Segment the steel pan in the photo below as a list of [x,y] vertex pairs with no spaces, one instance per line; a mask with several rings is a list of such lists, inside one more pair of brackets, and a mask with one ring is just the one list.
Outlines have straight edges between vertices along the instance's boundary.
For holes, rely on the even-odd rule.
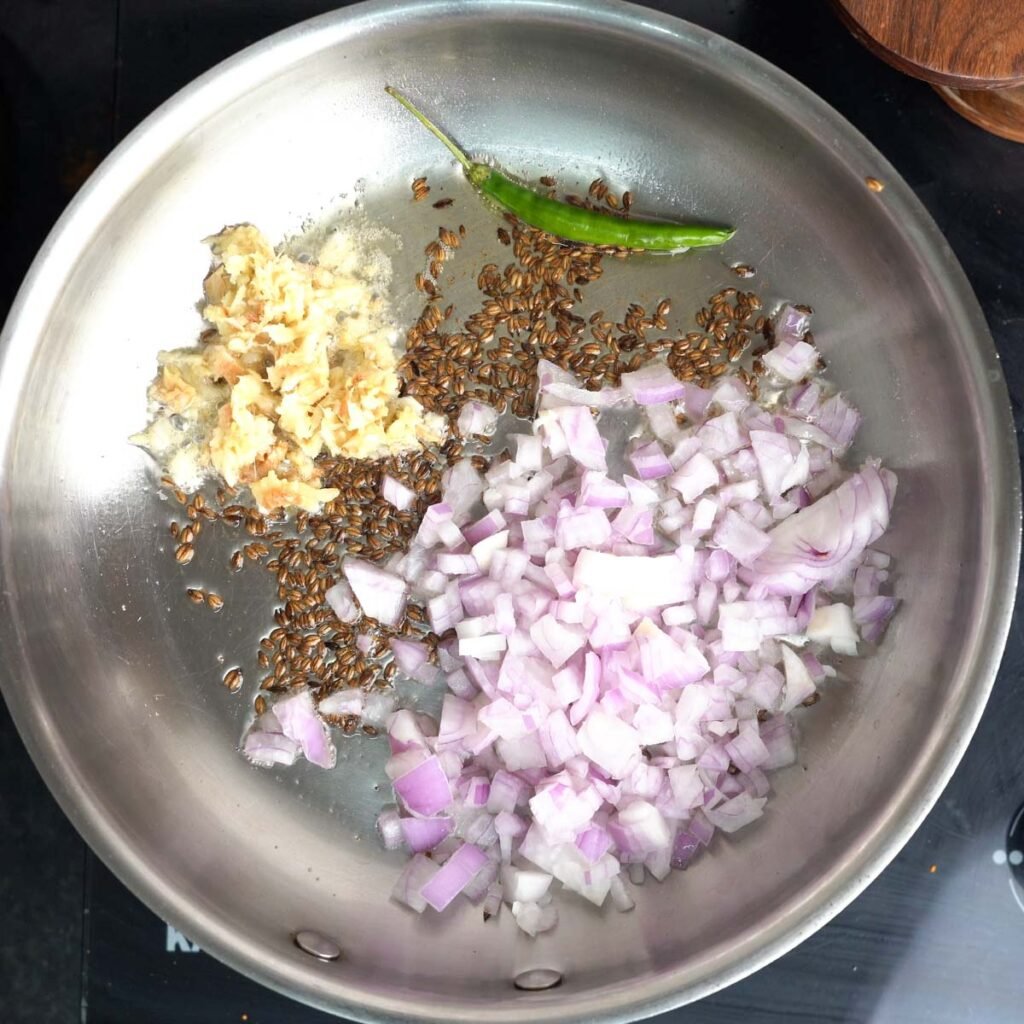
[[[0,632],[3,691],[31,754],[65,810],[94,849],[152,909],[236,969],[308,1003],[362,1020],[563,1021],[625,1020],[699,998],[779,956],[839,911],[885,866],[927,813],[958,761],[982,711],[1006,637],[1019,555],[1019,479],[1006,391],[982,314],[949,247],[895,170],[844,120],[788,76],[715,34],[638,7],[606,2],[439,2],[359,5],[280,33],[213,70],[155,112],[99,169],[54,229],[30,272],[4,330],[0,376]],[[178,511],[159,493],[157,468],[125,439],[145,423],[145,391],[158,349],[192,343],[200,326],[196,305],[209,254],[199,240],[224,224],[249,219],[278,239],[340,215],[368,217],[394,231],[396,315],[407,319],[416,309],[408,284],[424,243],[445,219],[468,225],[467,251],[451,286],[469,296],[473,262],[500,256],[492,215],[477,203],[446,154],[382,93],[389,80],[423,101],[465,145],[528,177],[553,172],[567,190],[600,175],[633,191],[643,213],[725,220],[740,229],[724,251],[671,260],[637,259],[610,270],[595,296],[608,305],[668,294],[684,310],[734,279],[726,264],[742,259],[759,269],[750,286],[769,299],[801,299],[816,308],[815,335],[835,377],[866,415],[861,444],[897,470],[901,485],[888,544],[903,605],[879,653],[853,666],[801,720],[800,765],[779,774],[765,817],[662,885],[648,883],[631,914],[604,913],[566,898],[557,930],[531,941],[505,915],[485,926],[471,907],[420,919],[387,900],[400,860],[379,850],[371,822],[385,796],[383,743],[363,737],[342,743],[338,770],[257,771],[235,752],[251,701],[254,671],[241,698],[218,685],[223,668],[249,656],[271,606],[270,578],[249,569],[230,585],[224,564],[234,539],[212,540],[185,572],[170,557],[167,521]],[[410,203],[409,181],[419,173],[457,204],[443,214]],[[292,937],[306,928],[338,944],[340,958],[326,963],[297,948]],[[216,618],[189,607],[185,584],[220,589],[228,604]],[[517,976],[543,991],[517,989]]]

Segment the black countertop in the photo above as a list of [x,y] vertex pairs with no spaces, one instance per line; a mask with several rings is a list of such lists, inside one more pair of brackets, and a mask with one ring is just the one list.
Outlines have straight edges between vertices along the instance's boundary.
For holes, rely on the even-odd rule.
[[[1024,946],[1024,887],[985,872],[1009,872],[1003,844],[1020,842],[1005,835],[1015,808],[1024,800],[1024,637],[1018,612],[993,698],[962,766],[927,823],[870,889],[825,929],[773,966],[671,1019],[691,1021],[1010,1021],[1024,1019],[1024,976],[1018,953]],[[0,316],[4,315],[35,251],[67,202],[106,152],[159,103],[212,64],[272,32],[339,5],[321,0],[8,0],[0,6]],[[950,112],[927,85],[902,76],[863,51],[819,0],[663,0],[652,5],[733,38],[795,76],[847,117],[892,161],[938,222],[973,284],[1002,357],[1019,435],[1024,397],[1024,288],[1019,271],[1024,251],[1024,147],[988,135]],[[83,909],[85,884],[115,887],[88,869],[85,846],[49,795],[0,704],[0,1020],[12,1024],[82,1020]],[[962,895],[941,899],[944,865],[969,858],[979,886],[991,883],[1021,910]],[[187,1005],[187,993],[164,980],[166,1011],[177,1021],[239,1020],[241,1014]],[[90,1010],[89,1024],[156,1023],[158,1010],[123,995],[118,1010]],[[313,1020],[282,1003],[263,1020]],[[129,993],[133,965],[114,965]],[[102,906],[131,906],[119,893]],[[1017,958],[999,959],[1012,943]]]

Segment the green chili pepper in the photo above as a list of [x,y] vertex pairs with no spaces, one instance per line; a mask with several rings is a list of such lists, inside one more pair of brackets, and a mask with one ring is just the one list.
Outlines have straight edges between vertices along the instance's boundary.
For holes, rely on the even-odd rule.
[[602,212],[578,207],[549,198],[519,184],[488,165],[472,161],[455,143],[396,89],[386,85],[385,90],[409,111],[448,148],[462,166],[468,179],[475,188],[529,225],[572,242],[677,253],[688,248],[719,245],[733,236],[735,230],[719,227],[625,218]]

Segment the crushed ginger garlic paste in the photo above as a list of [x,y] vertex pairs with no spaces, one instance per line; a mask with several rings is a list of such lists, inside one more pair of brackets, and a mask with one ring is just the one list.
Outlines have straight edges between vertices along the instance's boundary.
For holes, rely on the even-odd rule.
[[329,235],[313,262],[305,263],[273,247],[256,227],[242,223],[207,239],[216,263],[204,282],[204,319],[211,325],[195,347],[160,352],[157,377],[149,389],[151,420],[147,429],[130,440],[150,451],[178,486],[191,490],[214,473],[233,486],[246,484],[262,510],[295,506],[311,512],[340,494],[336,489],[323,487],[316,459],[320,454],[375,459],[442,442],[446,428],[443,418],[427,412],[412,397],[400,397],[395,346],[397,332],[382,296],[390,279],[390,261],[378,253],[368,254],[364,240],[340,230]]

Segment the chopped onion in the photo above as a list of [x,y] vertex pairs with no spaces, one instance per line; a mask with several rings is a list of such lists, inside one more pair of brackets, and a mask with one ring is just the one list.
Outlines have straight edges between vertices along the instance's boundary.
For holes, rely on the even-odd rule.
[[641,611],[679,603],[688,599],[693,586],[681,571],[679,560],[673,555],[647,556],[620,556],[589,550],[582,550],[577,559],[572,580],[577,589],[584,587],[603,597],[620,601],[625,608]]
[[800,309],[790,304],[785,304],[779,310],[773,319],[774,338],[779,342],[790,343],[803,339],[809,328],[810,314],[804,309]]
[[517,868],[509,866],[502,869],[501,878],[504,898],[510,902],[519,901],[536,902],[545,896],[553,880],[550,874],[538,870]]
[[[835,672],[820,660],[830,651],[856,655],[858,641],[879,639],[897,602],[883,593],[889,559],[871,547],[888,525],[896,477],[871,461],[849,477],[836,459],[851,443],[861,418],[854,408],[813,380],[793,385],[770,411],[751,402],[738,378],[718,382],[712,392],[679,381],[662,365],[624,374],[622,389],[588,392],[568,372],[540,363],[540,411],[531,432],[514,435],[515,457],[494,462],[483,477],[464,459],[445,474],[440,501],[425,512],[414,546],[385,580],[393,594],[408,584],[426,598],[430,626],[438,635],[454,630],[437,648],[447,687],[438,721],[402,710],[387,720],[392,753],[386,767],[399,807],[380,816],[382,837],[415,853],[394,897],[417,910],[446,908],[461,894],[492,916],[504,900],[520,928],[532,936],[554,926],[553,881],[598,905],[634,906],[623,875],[637,883],[688,867],[719,831],[732,833],[760,818],[771,786],[766,773],[794,762],[796,756],[789,715]],[[765,360],[777,376],[799,382],[816,371],[817,351],[806,338],[807,314],[786,306],[775,319],[775,346]],[[636,476],[609,475],[607,446],[595,412],[629,405],[644,405],[649,434],[636,437],[627,453]],[[397,665],[410,678],[436,672],[421,641],[405,636],[390,641]],[[295,757],[280,726],[265,716],[251,743],[269,759]],[[479,410],[466,405],[464,427],[477,427]],[[345,572],[363,612],[375,619],[358,587]]]
[[377,818],[377,826],[384,848],[388,850],[395,850],[400,848],[404,841],[402,820],[413,820],[400,818],[397,809],[392,806],[384,809]]
[[433,756],[424,760],[414,768],[393,780],[394,789],[406,808],[415,814],[426,816],[434,815],[450,806],[453,798],[449,781],[437,757]]
[[362,713],[364,705],[364,695],[362,691],[357,689],[348,689],[334,692],[319,701],[318,710],[321,715],[346,716],[358,716]]
[[853,615],[855,622],[861,626],[861,636],[866,642],[877,643],[883,633],[889,620],[894,613],[899,601],[895,598],[876,594],[854,600]]
[[851,406],[841,394],[835,394],[820,404],[810,419],[831,439],[833,451],[842,454],[848,449],[862,422],[862,417],[858,410]]
[[717,487],[719,483],[719,472],[715,465],[707,455],[698,451],[669,479],[668,483],[681,494],[686,504],[691,504],[709,488]]
[[777,593],[804,593],[816,582],[834,583],[852,571],[868,545],[874,542],[887,528],[896,479],[892,474],[868,465],[863,470],[798,514],[787,518],[769,533],[770,543],[754,565],[764,584]]
[[[782,650],[785,675],[785,695],[781,708],[783,712],[791,711],[815,692],[815,685],[803,660],[787,645],[783,645]],[[738,766],[746,770],[742,764]]]
[[654,441],[636,448],[630,453],[629,458],[640,480],[647,480],[663,478],[672,473],[673,466],[659,445]]
[[375,727],[383,727],[388,717],[394,709],[396,701],[394,694],[378,692],[366,695],[362,719],[363,724]]
[[385,475],[382,479],[381,486],[381,496],[401,512],[407,510],[414,505],[417,497],[416,492],[389,475]]
[[623,374],[621,379],[623,387],[638,405],[645,406],[657,405],[683,398],[686,393],[686,386],[677,379],[667,365],[653,362],[635,371]]
[[488,436],[494,433],[497,427],[499,416],[498,411],[492,407],[474,400],[468,400],[463,406],[457,419],[456,426],[459,434],[464,438],[474,435],[481,435]]
[[594,709],[586,718],[578,733],[581,750],[591,761],[613,778],[625,778],[638,761],[640,754],[640,737],[638,732],[620,719],[600,709]]
[[565,516],[560,516],[556,524],[555,539],[560,549],[571,551],[587,548],[600,548],[608,542],[612,534],[612,529],[607,516],[602,509],[585,507],[577,510],[570,510]]
[[856,655],[858,637],[851,608],[844,604],[833,604],[815,609],[810,618],[805,632],[808,639],[829,644],[836,653]]
[[343,562],[342,570],[364,614],[378,620],[382,625],[395,626],[404,615],[409,585],[399,577],[360,559],[348,558]]
[[584,468],[606,471],[605,444],[601,437],[594,419],[589,409],[582,407],[567,407],[553,412],[564,435],[570,456]]
[[256,719],[244,737],[242,748],[244,754],[255,764],[266,767],[278,764],[289,766],[295,763],[300,751],[299,743],[285,734],[273,711],[268,710]]
[[761,357],[766,366],[785,381],[794,382],[802,379],[814,370],[819,358],[818,353],[814,346],[804,340],[790,343],[781,343]]
[[443,817],[417,818],[406,817],[399,819],[399,828],[401,838],[413,853],[422,853],[434,848],[451,833],[454,824],[451,818]]
[[433,631],[439,635],[446,632],[460,622],[464,616],[463,606],[457,587],[447,587],[445,592],[432,599],[428,603],[428,613]]
[[485,922],[497,915],[500,911],[502,900],[502,893],[500,884],[496,882],[492,882],[488,887],[486,895],[483,904],[483,919]]
[[444,496],[444,504],[450,511],[452,519],[457,522],[464,522],[480,500],[484,489],[483,478],[467,458],[458,462],[442,475],[442,485]]
[[416,854],[410,859],[396,882],[391,894],[393,899],[407,906],[418,913],[422,913],[427,908],[427,902],[422,893],[423,888],[439,870],[438,864],[422,854]]
[[606,388],[599,391],[590,391],[576,386],[555,382],[544,388],[543,408],[564,404],[581,405],[605,409],[629,403],[629,395],[622,389]]
[[714,543],[724,550],[741,564],[748,567],[753,566],[770,545],[771,541],[769,536],[731,509],[727,509],[713,537]]
[[486,854],[476,846],[470,843],[463,843],[452,855],[439,870],[421,889],[422,898],[437,912],[444,909],[463,891],[476,875],[488,862]]
[[352,623],[358,620],[360,616],[360,612],[353,595],[351,588],[343,581],[339,581],[325,592],[324,598],[339,620],[344,623]]
[[761,816],[766,799],[755,797],[745,792],[713,808],[706,807],[704,812],[709,821],[717,828],[726,833],[732,833],[756,820]]
[[304,757],[312,763],[327,769],[335,767],[336,751],[327,727],[317,713],[311,693],[307,688],[277,700],[273,706],[273,713],[284,735],[298,744]]
[[542,906],[533,902],[513,902],[512,908],[513,915],[518,927],[532,937],[551,929],[557,924],[558,916],[556,908],[552,905]]
[[420,641],[392,638],[389,642],[395,662],[404,675],[419,682],[430,683],[436,679],[438,670],[429,664],[429,650],[425,644]]
[[613,904],[618,911],[623,912],[631,910],[635,907],[635,903],[626,888],[620,877],[617,876],[612,878],[610,883],[609,894]]
[[582,630],[561,624],[549,613],[538,619],[530,629],[530,636],[540,652],[551,664],[556,669],[560,667],[584,645],[585,637]]

